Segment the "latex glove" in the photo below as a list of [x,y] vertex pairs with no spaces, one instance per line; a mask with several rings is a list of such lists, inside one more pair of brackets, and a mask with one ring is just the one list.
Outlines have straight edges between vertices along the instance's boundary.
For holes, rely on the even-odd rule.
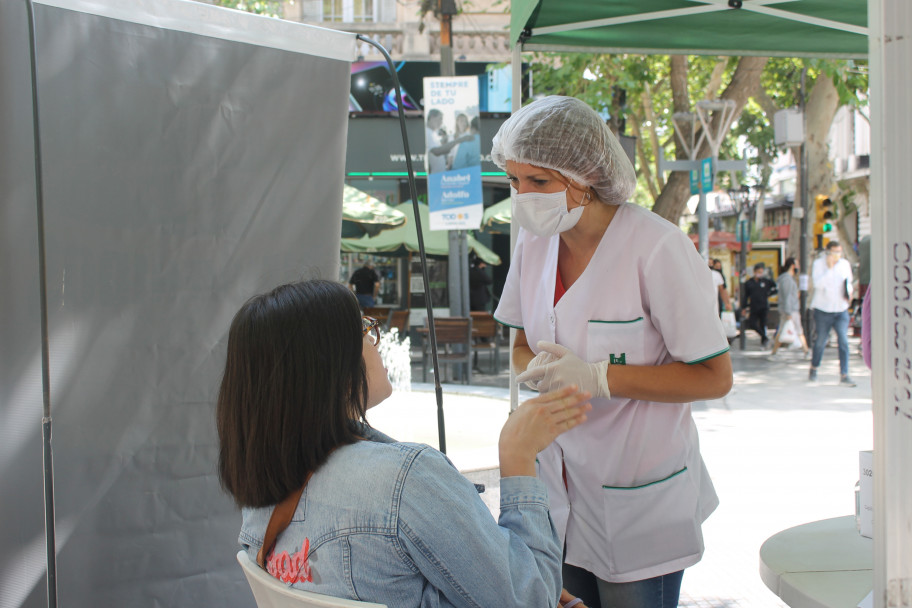
[[[590,392],[593,397],[599,397],[610,398],[610,392],[607,381],[607,371],[609,363],[607,360],[591,363],[587,363],[574,354],[569,348],[553,343],[540,340],[537,345],[541,353],[550,353],[554,359],[532,369],[531,367],[516,377],[518,382],[525,382],[531,386],[530,382],[535,382],[539,391],[549,391],[575,384],[582,391]],[[544,362],[546,357],[541,358]]]
[[543,350],[536,354],[527,366],[526,370],[517,376],[517,382],[524,382],[530,388],[542,392],[546,392],[546,388],[540,385],[541,376],[534,374],[527,380],[521,378],[542,367],[551,362],[556,361],[557,357],[551,353]]

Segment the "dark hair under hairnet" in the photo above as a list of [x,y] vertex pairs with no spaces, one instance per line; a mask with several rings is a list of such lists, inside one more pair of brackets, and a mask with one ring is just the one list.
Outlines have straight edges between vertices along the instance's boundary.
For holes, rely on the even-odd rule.
[[634,191],[636,184],[635,172],[624,150],[603,119],[586,103],[575,98],[560,96],[549,96],[535,101],[519,110],[503,123],[493,140],[492,159],[497,166],[505,170],[507,160],[555,170],[582,185],[591,187],[601,201],[611,204],[618,204],[626,201]]

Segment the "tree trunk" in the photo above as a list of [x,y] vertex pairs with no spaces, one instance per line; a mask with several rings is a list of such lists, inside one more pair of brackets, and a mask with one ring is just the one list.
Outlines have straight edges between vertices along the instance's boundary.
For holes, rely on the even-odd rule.
[[[816,194],[835,195],[835,188],[832,164],[830,163],[827,137],[839,104],[837,91],[831,79],[822,73],[813,84],[805,106],[806,121],[805,144],[807,155],[808,196],[810,200],[806,206],[808,210],[806,223],[808,244],[809,261],[813,259],[816,246],[816,239],[813,230],[815,220],[814,203]],[[790,255],[798,256],[800,249],[800,220],[793,218],[789,237],[786,248]],[[801,170],[800,148],[795,147],[792,152],[797,156],[798,174],[795,199],[793,209],[805,203],[802,199],[803,189]]]
[[711,73],[709,81],[704,91],[704,99],[715,99],[721,86],[723,75],[728,62],[728,58],[722,58],[716,62]]
[[765,90],[759,80],[751,97],[760,105],[769,123],[773,124],[775,113],[781,109],[775,103]]
[[843,250],[846,257],[853,265],[859,263],[860,259],[854,247],[854,241],[845,223],[850,215],[859,213],[862,205],[869,209],[870,187],[870,176],[861,176],[837,183],[837,197],[831,200],[837,201],[838,209],[837,219],[835,223]]
[[854,248],[854,242],[845,223],[848,215],[853,212],[857,211],[857,207],[850,211],[844,206],[839,203],[834,203],[840,207],[838,217],[834,223],[840,244],[844,255],[851,265],[855,265],[859,263],[859,257]]
[[[798,169],[796,179],[796,189],[793,199],[789,233],[786,243],[786,256],[799,259],[800,255],[800,250],[801,218],[796,214],[794,210],[800,207],[802,187],[800,148],[799,146],[795,146],[789,149],[796,160],[795,164]],[[809,210],[808,215],[808,224],[813,224],[813,210]]]
[[[808,188],[809,204],[813,204],[816,194],[824,194],[831,197],[835,195],[836,191],[832,164],[829,157],[828,134],[839,105],[838,93],[831,77],[821,74],[816,80],[809,94],[806,106],[806,134]],[[816,247],[813,231],[814,220],[813,207],[811,207],[807,224],[810,247]]]
[[652,170],[644,150],[644,145],[639,127],[640,121],[639,116],[631,115],[630,125],[633,135],[636,139],[636,150],[640,168],[640,175],[645,183],[652,199],[655,200],[659,193],[658,189],[656,186],[656,180],[652,173]]
[[687,57],[682,55],[672,55],[670,65],[670,83],[672,91],[673,105],[673,112],[685,112],[690,111],[690,106],[689,93],[687,83]]
[[[652,102],[652,93],[651,88],[648,83],[644,83],[644,94],[642,98],[642,105],[644,113],[643,119],[650,123],[649,132],[650,143],[657,163],[659,156],[658,152],[659,148],[659,142],[656,127],[657,123]],[[656,167],[656,181],[658,190],[664,189],[665,181],[661,171]],[[653,192],[653,201],[657,197]]]
[[[854,248],[854,240],[850,234],[846,223],[849,217],[858,212],[857,197],[866,196],[866,192],[859,193],[849,186],[849,180],[836,183],[836,192],[831,198],[834,204],[835,219],[833,223],[845,257],[853,265],[859,264],[859,257]],[[863,184],[866,177],[850,181]]]
[[765,225],[765,210],[763,201],[766,191],[764,190],[759,193],[754,210],[754,214],[753,231],[760,235],[761,240],[763,240],[762,236]]
[[[737,119],[750,95],[756,88],[768,58],[758,57],[741,57],[731,81],[719,99],[730,99],[735,101],[734,119]],[[677,223],[686,206],[689,195],[689,176],[686,172],[674,171],[653,206],[654,212],[672,222]],[[687,88],[686,73],[686,57],[673,56],[671,63],[671,82],[675,112],[690,111]],[[704,142],[694,158],[702,158],[711,155],[708,141]],[[676,146],[677,150],[676,158],[687,158],[681,146]],[[718,128],[719,115],[713,118],[713,128]]]

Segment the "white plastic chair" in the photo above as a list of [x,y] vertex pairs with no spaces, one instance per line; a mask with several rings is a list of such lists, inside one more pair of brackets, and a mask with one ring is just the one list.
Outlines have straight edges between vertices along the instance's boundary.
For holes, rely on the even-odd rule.
[[250,558],[244,550],[237,553],[237,560],[240,564],[251,588],[258,608],[387,608],[386,605],[339,598],[291,588],[269,574]]

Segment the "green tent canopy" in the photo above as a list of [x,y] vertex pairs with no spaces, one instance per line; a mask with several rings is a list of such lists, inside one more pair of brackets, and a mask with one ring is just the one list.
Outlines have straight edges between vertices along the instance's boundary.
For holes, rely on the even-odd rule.
[[[907,252],[912,217],[908,203],[908,171],[903,168],[910,140],[908,63],[912,24],[911,0],[600,0],[511,0],[511,35],[513,46],[514,110],[521,102],[519,91],[521,51],[591,52],[595,53],[741,55],[795,57],[868,58],[870,54],[871,102],[871,195],[872,241],[881,243],[878,254],[872,256],[872,290],[874,301],[889,301],[894,280],[891,270],[893,247],[904,247]],[[874,453],[884,470],[874,494],[877,543],[873,552],[873,597],[878,608],[908,578],[912,559],[912,534],[909,527],[910,493],[890,489],[912,487],[908,456],[912,429],[903,419],[899,407],[887,403],[894,390],[904,387],[875,362],[891,359],[894,350],[886,333],[889,323],[874,314],[873,338],[875,361],[871,384],[874,388]],[[517,386],[512,384],[511,397],[517,399]]]
[[343,189],[342,238],[357,238],[366,235],[375,236],[384,230],[404,225],[406,221],[406,215],[376,198],[371,196],[364,192],[346,184]]
[[[345,238],[341,239],[341,251],[347,253],[367,253],[397,257],[403,257],[419,251],[417,233],[412,202],[405,202],[393,208],[407,216],[407,221],[403,226],[389,230],[372,237],[367,236],[357,239]],[[449,252],[449,242],[448,231],[439,230],[435,231],[429,230],[429,214],[427,205],[419,204],[426,254],[430,257],[446,258]],[[470,233],[468,239],[468,248],[489,265],[498,265],[502,262],[499,256],[476,240]]]
[[524,51],[660,54],[687,54],[827,57],[832,58],[865,58],[868,52],[867,0],[665,0],[513,0],[511,6],[511,38],[514,43],[520,42]]

